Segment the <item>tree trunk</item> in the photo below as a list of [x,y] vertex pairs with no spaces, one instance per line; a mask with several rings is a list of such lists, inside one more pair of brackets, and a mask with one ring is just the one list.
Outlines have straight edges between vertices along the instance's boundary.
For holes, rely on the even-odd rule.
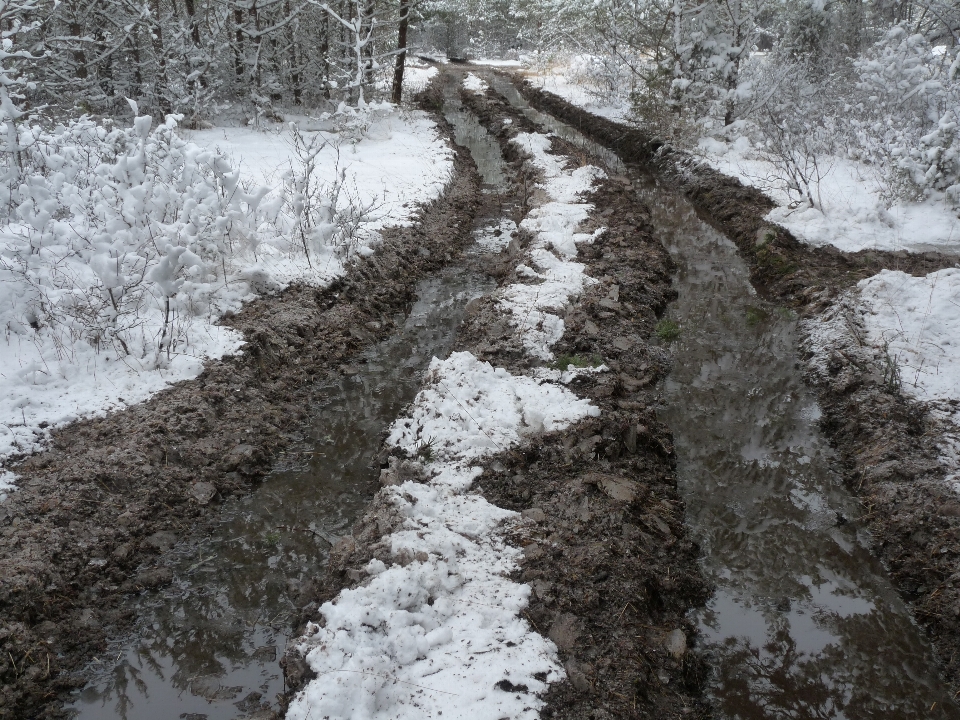
[[88,78],[88,71],[85,53],[82,47],[82,41],[83,31],[79,22],[74,21],[69,24],[70,32],[78,43],[72,54],[76,65],[75,75],[77,79],[84,80]]
[[172,111],[166,93],[169,86],[169,82],[162,28],[160,0],[150,0],[151,12],[153,16],[152,20],[151,37],[157,65],[157,73],[154,84],[155,100],[161,112],[165,115]]
[[402,99],[402,89],[406,55],[408,26],[409,22],[410,0],[401,0],[397,47],[398,51],[396,58],[392,92],[392,103],[399,105]]
[[241,8],[235,7],[234,12],[235,35],[234,54],[234,66],[236,78],[241,86],[237,91],[242,93],[242,86],[244,79],[245,72],[243,32],[243,16]]

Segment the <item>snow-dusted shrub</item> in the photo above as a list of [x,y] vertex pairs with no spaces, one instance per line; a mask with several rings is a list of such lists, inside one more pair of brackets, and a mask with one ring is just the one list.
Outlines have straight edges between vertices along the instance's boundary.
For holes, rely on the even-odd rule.
[[377,208],[376,200],[364,202],[351,191],[346,181],[345,169],[339,168],[333,182],[325,183],[318,179],[317,158],[330,142],[318,132],[307,139],[295,124],[290,124],[291,142],[297,162],[284,176],[284,199],[289,198],[289,211],[292,221],[290,228],[297,239],[311,267],[330,255],[347,256],[356,251],[364,237],[362,232],[364,225],[371,221]]
[[223,157],[178,137],[174,117],[153,129],[150,116],[141,116],[128,128],[116,128],[85,117],[47,131],[35,123],[16,128],[18,168],[11,167],[15,155],[5,152],[5,174],[19,173],[19,181],[0,187],[0,214],[5,222],[1,261],[6,280],[19,290],[3,313],[5,322],[50,328],[65,347],[82,338],[95,346],[112,346],[121,356],[154,353],[157,364],[175,348],[179,335],[173,330],[179,318],[213,313],[214,294],[224,285],[227,258],[240,249],[256,252],[256,210],[267,189],[246,193],[240,186],[240,176]]
[[[198,318],[206,325],[245,300],[284,281],[306,275],[323,279],[359,248],[357,241],[371,211],[345,191],[343,172],[332,185],[320,185],[314,180],[319,143],[308,143],[295,131],[300,156],[275,192],[266,187],[244,188],[239,171],[221,153],[198,146],[178,136],[175,116],[154,127],[150,116],[137,116],[132,127],[120,128],[85,117],[49,130],[35,123],[0,124],[1,174],[13,180],[0,187],[0,323],[23,340],[55,349],[59,357],[68,357],[78,341],[109,351],[144,368],[161,367],[189,345],[191,327]],[[299,243],[290,241],[300,231]],[[328,261],[318,267],[321,255]]]
[[835,87],[838,80],[828,76],[814,80],[807,64],[780,58],[770,61],[766,58],[755,58],[746,67],[742,77],[754,88],[752,100],[743,111],[752,120],[747,124],[755,136],[757,152],[773,169],[771,176],[765,179],[766,184],[781,190],[797,204],[820,207],[819,184],[831,167],[831,158],[837,153],[840,136]]
[[920,199],[933,191],[942,191],[960,205],[960,47],[932,46],[924,35],[909,33],[902,25],[890,29],[864,57],[853,62],[858,76],[855,101],[849,105],[855,157],[880,167],[888,182],[888,196]]

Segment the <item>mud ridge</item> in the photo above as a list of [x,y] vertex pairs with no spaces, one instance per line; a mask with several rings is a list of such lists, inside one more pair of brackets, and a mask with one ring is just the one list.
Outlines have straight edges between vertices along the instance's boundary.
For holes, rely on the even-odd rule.
[[[489,502],[520,512],[530,521],[512,538],[526,558],[516,580],[531,584],[534,591],[525,616],[534,628],[556,642],[568,677],[548,690],[543,718],[660,718],[705,717],[710,711],[700,695],[707,676],[705,663],[695,650],[696,636],[687,612],[705,602],[709,593],[697,565],[698,551],[683,523],[684,505],[677,491],[672,439],[654,411],[658,383],[670,370],[670,355],[648,342],[658,317],[672,298],[670,257],[650,232],[648,210],[636,200],[629,181],[621,178],[601,181],[589,199],[595,207],[583,231],[608,228],[592,245],[582,245],[578,259],[598,281],[566,311],[564,336],[553,349],[561,364],[606,363],[610,372],[582,374],[567,387],[601,408],[601,414],[558,432],[542,435],[490,458],[476,484]],[[328,573],[318,580],[315,600],[304,608],[304,620],[315,619],[320,603],[363,579],[363,566],[372,558],[401,563],[382,540],[399,522],[388,504],[377,501],[332,553]],[[522,351],[520,340],[490,296],[471,302],[455,347],[519,374],[538,363]],[[482,97],[465,92],[461,99],[498,140],[515,177],[513,187],[522,193],[534,186],[538,175],[509,139],[521,131],[537,129],[493,94]],[[492,263],[500,285],[523,281],[515,273],[528,239],[522,236]],[[311,675],[305,660],[294,650],[284,660],[289,686],[299,689]],[[583,153],[556,138],[552,148],[576,164]],[[384,473],[392,472],[384,454]]]
[[[858,281],[887,268],[921,276],[958,263],[958,257],[934,252],[920,254],[874,251],[844,253],[830,246],[817,249],[801,243],[786,230],[763,219],[774,203],[760,192],[697,161],[694,157],[649,138],[642,130],[597,117],[557,97],[511,78],[531,105],[559,117],[661,181],[678,185],[710,222],[734,240],[751,269],[751,280],[760,292],[793,308],[801,314],[801,351],[808,381],[816,388],[823,413],[821,429],[838,451],[845,483],[858,496],[863,508],[862,517],[849,519],[866,527],[874,538],[873,551],[883,560],[897,587],[934,644],[945,679],[957,690],[960,684],[960,502],[944,480],[945,470],[938,458],[946,427],[931,407],[904,396],[886,376],[882,353],[863,342],[864,333],[848,295]],[[815,347],[812,335],[830,324],[838,328],[831,348]]]
[[[394,332],[394,317],[409,305],[418,279],[448,262],[469,240],[473,217],[482,203],[479,178],[468,152],[450,142],[456,151],[452,178],[443,196],[422,208],[413,226],[386,229],[375,256],[354,263],[343,278],[323,289],[295,285],[276,296],[260,298],[224,323],[242,332],[246,341],[242,354],[211,362],[197,379],[175,385],[143,403],[105,417],[80,421],[53,433],[49,448],[11,468],[20,476],[19,487],[0,508],[0,718],[60,718],[66,693],[84,684],[81,667],[106,647],[106,639],[133,621],[124,597],[169,583],[172,574],[159,555],[213,513],[226,496],[248,493],[271,469],[278,453],[298,439],[310,412],[311,389],[328,377],[341,375],[343,367],[366,348]],[[453,137],[443,118],[437,117],[441,132]]]

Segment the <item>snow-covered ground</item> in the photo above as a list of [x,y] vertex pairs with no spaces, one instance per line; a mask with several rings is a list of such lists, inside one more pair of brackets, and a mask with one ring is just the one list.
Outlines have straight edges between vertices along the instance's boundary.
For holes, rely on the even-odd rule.
[[940,420],[946,433],[941,442],[942,461],[950,473],[948,480],[960,493],[960,268],[947,268],[922,277],[915,277],[902,272],[886,270],[859,283],[858,307],[866,333],[866,340],[875,350],[881,361],[896,363],[902,390],[905,394],[927,404],[934,416]]
[[805,202],[791,208],[792,200],[777,180],[773,165],[757,156],[747,139],[742,137],[731,144],[712,138],[702,138],[698,148],[704,160],[724,173],[738,178],[746,184],[758,187],[780,205],[766,217],[791,231],[798,239],[816,246],[831,244],[846,252],[854,252],[867,249],[920,252],[931,250],[960,252],[960,214],[940,198],[932,198],[924,202],[887,202],[882,199],[879,185],[871,169],[846,158],[820,158],[825,175],[814,190],[814,197],[819,206],[814,208]]
[[[699,142],[698,153],[704,161],[723,172],[761,189],[780,205],[766,218],[789,229],[798,239],[816,246],[831,244],[844,251],[853,252],[865,249],[960,252],[960,213],[938,196],[923,202],[885,202],[881,196],[881,186],[870,168],[846,158],[820,158],[820,165],[825,173],[814,193],[820,207],[812,208],[805,204],[791,206],[797,198],[789,196],[777,180],[774,166],[760,157],[745,136],[728,143],[713,137],[704,137]],[[631,110],[628,97],[598,91],[589,80],[590,56],[573,56],[566,63],[527,77],[533,84],[599,116],[618,121],[630,120]]]
[[[204,279],[194,294],[201,302],[193,315],[182,313],[174,318],[181,342],[168,353],[152,351],[163,328],[163,301],[148,294],[135,331],[126,333],[128,353],[118,352],[117,343],[95,345],[79,325],[33,329],[28,293],[10,263],[14,249],[28,237],[19,225],[0,227],[0,249],[7,264],[0,264],[0,320],[6,332],[0,345],[0,497],[13,476],[1,470],[5,457],[40,450],[50,430],[82,417],[100,414],[141,401],[174,382],[197,377],[206,360],[237,352],[243,344],[239,333],[215,324],[223,311],[236,311],[241,303],[297,280],[321,285],[344,271],[343,255],[297,255],[294,238],[279,236],[248,246],[236,246],[218,282],[195,272],[179,290],[187,291],[194,279]],[[368,115],[363,133],[345,141],[335,133],[309,133],[310,122],[301,122],[306,137],[322,135],[331,142],[317,156],[315,178],[328,187],[340,178],[343,186],[341,198],[373,207],[355,250],[363,255],[375,251],[378,228],[411,222],[418,205],[440,195],[452,171],[452,153],[424,112],[400,112],[386,107]],[[298,169],[289,130],[262,131],[246,128],[220,128],[189,133],[181,150],[185,156],[205,158],[205,151],[218,149],[240,173],[240,185],[247,188],[252,202],[265,193],[260,208],[269,206],[281,186],[284,172]],[[82,288],[107,272],[82,253],[56,251],[67,241],[49,247],[51,258],[66,257],[75,276],[70,298],[82,296]],[[54,229],[60,234],[73,232],[65,221]],[[436,74],[424,70],[414,83]],[[185,224],[177,232],[188,232],[196,225]]]
[[[363,203],[375,203],[376,208],[367,229],[375,230],[387,225],[407,224],[414,215],[418,204],[439,196],[449,179],[452,162],[451,150],[437,136],[434,123],[422,111],[402,112],[389,110],[373,113],[360,141],[342,140],[334,132],[312,131],[332,141],[318,156],[318,174],[321,182],[329,184],[335,180],[338,170],[344,172],[350,188]],[[220,128],[189,132],[188,138],[202,147],[216,148],[234,160],[244,179],[254,185],[279,186],[282,174],[297,165],[288,129],[279,127],[266,131],[249,128]],[[320,124],[305,118],[298,121],[307,132]],[[437,73],[434,67],[423,73],[428,79]]]
[[573,55],[564,62],[535,73],[528,74],[527,78],[534,86],[557,95],[571,103],[599,116],[620,122],[630,119],[629,87],[624,86],[619,94],[611,92],[608,88],[601,88],[590,80],[591,68],[599,60],[589,55]]
[[[481,470],[472,464],[521,442],[525,435],[561,429],[581,418],[600,414],[598,409],[563,387],[577,371],[548,370],[530,377],[513,375],[461,351],[445,360],[433,359],[424,386],[406,415],[394,422],[387,442],[425,460],[426,482],[408,481],[382,489],[378,505],[401,519],[383,542],[390,555],[369,561],[364,582],[321,607],[324,623],[311,625],[299,645],[317,676],[293,701],[287,715],[290,720],[368,718],[374,720],[446,717],[486,720],[537,718],[546,686],[565,677],[554,646],[521,617],[531,589],[508,578],[519,566],[520,550],[504,541],[509,532],[522,532],[527,519],[492,505],[470,488]],[[590,207],[579,201],[602,171],[588,167],[569,172],[548,150],[548,136],[524,133],[515,140],[545,173],[544,200],[525,221],[535,236],[527,263],[517,268],[543,281],[535,285],[515,284],[498,290],[494,297],[512,316],[529,352],[539,357],[551,356],[549,347],[563,334],[563,321],[555,316],[589,281],[581,265],[570,261],[578,242],[590,242],[594,236],[575,232]],[[516,226],[506,221],[493,232],[480,233],[490,251],[504,247]],[[529,693],[508,692],[511,685],[525,685]],[[550,328],[551,333],[530,334],[531,327]]]

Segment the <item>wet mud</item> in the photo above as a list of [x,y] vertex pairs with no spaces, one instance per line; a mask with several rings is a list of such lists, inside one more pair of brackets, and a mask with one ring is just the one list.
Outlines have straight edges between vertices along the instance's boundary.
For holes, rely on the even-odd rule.
[[865,346],[855,316],[846,310],[842,295],[859,281],[884,269],[899,270],[919,276],[957,264],[958,257],[935,252],[919,253],[868,251],[844,253],[831,247],[813,248],[800,243],[789,232],[762,219],[774,205],[765,195],[646,135],[642,130],[595,116],[516,79],[518,89],[535,107],[560,117],[597,142],[612,149],[643,172],[649,172],[690,199],[704,219],[734,240],[756,287],[766,299],[783,304],[813,324],[835,317],[848,324],[849,337],[828,351],[826,362],[816,356],[801,332],[797,338],[810,384],[816,390],[822,415],[818,424],[836,451],[836,465],[847,487],[858,496],[859,506],[844,522],[854,523],[868,534],[873,552],[881,559],[900,593],[932,641],[945,679],[955,690],[960,689],[960,573],[956,572],[960,549],[960,502],[946,484],[937,446],[945,430],[927,406],[906,397],[886,379],[873,349]]
[[168,585],[174,576],[166,552],[217,512],[228,498],[249,494],[302,437],[319,385],[339,383],[367,348],[396,332],[413,300],[419,279],[449,262],[469,241],[473,218],[484,202],[476,169],[466,150],[457,148],[452,179],[443,196],[422,209],[414,226],[386,229],[383,243],[372,258],[355,262],[345,276],[323,290],[298,286],[252,303],[225,323],[245,334],[244,353],[210,363],[198,379],[173,386],[146,402],[102,418],[81,421],[53,433],[49,449],[11,468],[20,476],[19,487],[0,508],[0,718],[62,717],[65,694],[86,684],[83,666],[106,651],[109,637],[118,635],[137,619],[133,598]]

